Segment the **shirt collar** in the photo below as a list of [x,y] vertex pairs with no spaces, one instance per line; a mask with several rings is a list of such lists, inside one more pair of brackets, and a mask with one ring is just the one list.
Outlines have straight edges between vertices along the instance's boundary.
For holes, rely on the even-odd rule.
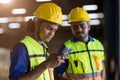
[[[71,41],[76,42],[80,41],[77,39],[78,38],[72,37]],[[89,35],[88,38],[89,39],[88,42],[90,41],[94,41],[92,36]]]

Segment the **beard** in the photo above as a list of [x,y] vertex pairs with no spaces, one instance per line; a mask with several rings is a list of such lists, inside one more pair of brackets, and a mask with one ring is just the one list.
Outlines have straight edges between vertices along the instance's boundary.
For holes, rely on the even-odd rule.
[[79,40],[83,42],[86,41],[87,37],[88,39],[88,34],[86,34],[82,32],[76,32],[78,33],[74,34],[74,37]]
[[45,41],[46,43],[50,42],[52,38],[46,38]]

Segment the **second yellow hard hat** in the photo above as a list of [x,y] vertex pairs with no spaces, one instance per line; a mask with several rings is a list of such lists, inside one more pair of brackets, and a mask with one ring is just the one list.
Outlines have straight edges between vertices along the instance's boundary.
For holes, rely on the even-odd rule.
[[89,16],[87,12],[87,10],[86,12],[83,8],[77,7],[73,9],[72,9],[69,15],[69,23],[74,22],[87,21],[89,22],[90,20]]

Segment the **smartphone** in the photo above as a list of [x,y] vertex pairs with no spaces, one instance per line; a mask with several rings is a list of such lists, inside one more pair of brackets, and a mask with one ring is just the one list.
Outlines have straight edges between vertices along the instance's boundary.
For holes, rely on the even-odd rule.
[[68,58],[68,54],[70,54],[72,50],[71,48],[65,47],[62,52],[64,53],[64,57],[67,58]]

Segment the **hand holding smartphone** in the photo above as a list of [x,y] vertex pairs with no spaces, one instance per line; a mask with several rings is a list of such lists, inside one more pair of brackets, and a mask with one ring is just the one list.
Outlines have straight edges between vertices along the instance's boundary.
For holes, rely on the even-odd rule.
[[62,58],[64,59],[68,59],[68,54],[70,54],[72,50],[73,49],[69,48],[65,47],[62,52],[63,54]]

